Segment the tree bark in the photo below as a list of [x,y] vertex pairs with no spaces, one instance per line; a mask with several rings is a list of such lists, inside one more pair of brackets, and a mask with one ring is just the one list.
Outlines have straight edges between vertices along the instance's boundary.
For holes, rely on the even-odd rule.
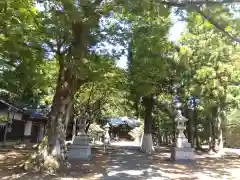
[[166,130],[165,133],[165,144],[168,145],[169,139],[168,138],[168,134]]
[[75,138],[76,134],[76,130],[77,122],[76,123],[77,120],[75,116],[73,119],[73,126],[72,130],[73,128],[72,133],[72,142]]
[[191,147],[194,147],[193,128],[193,112],[194,114],[193,110],[187,109],[186,110],[186,114],[188,118],[187,125],[187,135],[188,141],[191,145]]
[[81,85],[86,82],[86,78],[80,79],[75,72],[73,67],[69,65],[69,63],[81,67],[83,58],[87,52],[87,48],[86,39],[88,35],[88,31],[84,24],[76,21],[72,23],[73,40],[72,45],[68,52],[67,56],[65,56],[59,52],[57,53],[58,57],[59,65],[59,71],[56,89],[52,104],[51,110],[48,116],[48,121],[47,125],[46,136],[43,142],[39,147],[38,152],[25,163],[24,168],[29,170],[29,164],[33,165],[37,170],[48,170],[53,171],[64,165],[66,152],[65,149],[65,140],[67,125],[68,116],[68,112],[71,108],[74,95]]
[[177,130],[176,127],[176,123],[174,119],[175,118],[171,118],[173,119],[173,123],[172,132],[173,136],[171,137],[173,137],[172,141],[175,145],[176,139]]
[[140,112],[139,103],[139,99],[137,96],[134,101],[135,117],[138,119],[140,118]]
[[215,135],[214,130],[214,126],[212,120],[209,120],[209,153],[213,153],[215,150],[215,138],[214,133]]
[[144,133],[149,134],[153,133],[152,132],[152,122],[153,124],[152,119],[153,103],[153,96],[149,96],[151,97],[143,97],[143,104],[145,108],[144,126]]
[[92,123],[93,122],[89,121],[86,123],[85,133],[87,134],[90,126]]
[[144,134],[142,140],[141,146],[141,150],[146,153],[151,154],[154,150],[154,148],[152,136],[152,114],[154,103],[153,95],[151,95],[143,97],[143,105],[145,109],[144,126]]
[[203,149],[201,145],[199,134],[197,124],[195,124],[194,134],[194,138],[196,146],[196,149],[201,150]]
[[215,147],[215,151],[217,152],[221,152],[223,149],[223,137],[222,133],[223,135],[222,130],[222,116],[220,107],[218,107],[217,110],[216,125],[216,136]]

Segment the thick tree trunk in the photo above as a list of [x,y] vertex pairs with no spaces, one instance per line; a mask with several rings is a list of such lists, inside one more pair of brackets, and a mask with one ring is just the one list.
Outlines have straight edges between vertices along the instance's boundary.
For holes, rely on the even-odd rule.
[[32,157],[24,164],[24,168],[27,169],[34,167],[37,171],[42,170],[47,170],[49,171],[58,169],[62,165],[64,165],[66,152],[65,143],[67,125],[68,117],[68,112],[71,108],[74,95],[78,89],[85,81],[78,78],[73,68],[67,63],[72,63],[80,66],[83,58],[87,49],[86,40],[87,32],[83,23],[75,21],[72,25],[72,30],[74,38],[71,49],[69,51],[67,57],[64,58],[60,52],[58,53],[59,67],[59,72],[57,84],[55,94],[53,99],[52,106],[51,110],[48,116],[48,122],[47,126],[46,135],[43,141],[40,145],[37,153]]
[[148,96],[143,97],[143,103],[145,110],[144,127],[144,134],[142,138],[141,146],[141,150],[146,153],[148,154],[152,154],[150,153],[154,152],[154,146],[152,136],[152,113],[154,104],[154,100],[152,95]]
[[[65,144],[66,133],[69,116],[69,112],[71,108],[72,104],[73,96],[77,90],[75,80],[72,75],[71,70],[60,66],[59,73],[56,90],[54,96],[51,110],[48,116],[47,128],[44,141],[42,143],[39,147],[38,151],[35,156],[30,163],[38,170],[53,170],[57,169],[62,165],[64,165],[65,159],[65,154],[66,149]],[[25,164],[25,168],[28,169],[27,167],[27,161]]]

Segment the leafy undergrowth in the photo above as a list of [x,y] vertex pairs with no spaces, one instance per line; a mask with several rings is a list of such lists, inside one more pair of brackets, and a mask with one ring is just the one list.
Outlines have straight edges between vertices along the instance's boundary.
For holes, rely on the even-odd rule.
[[107,154],[103,153],[102,148],[92,148],[92,161],[70,161],[71,168],[67,169],[61,169],[57,174],[53,175],[44,174],[36,173],[28,173],[23,170],[20,166],[24,161],[26,161],[30,154],[34,152],[34,149],[18,149],[6,148],[0,150],[0,180],[30,180],[34,179],[49,180],[64,180],[62,179],[75,180],[87,179],[91,180],[98,179],[105,171],[107,163]]

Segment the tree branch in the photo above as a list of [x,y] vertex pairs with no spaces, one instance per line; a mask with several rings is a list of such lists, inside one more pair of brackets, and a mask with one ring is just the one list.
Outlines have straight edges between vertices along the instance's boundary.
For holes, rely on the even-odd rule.
[[94,4],[95,7],[100,5],[103,1],[104,0],[95,0],[93,4]]
[[162,0],[161,3],[166,5],[178,7],[186,7],[192,5],[204,5],[202,4],[209,5],[224,4],[228,4],[240,2],[240,0]]
[[197,12],[203,17],[207,20],[213,25],[220,31],[232,40],[236,42],[240,43],[240,37],[236,37],[236,36],[226,31],[224,27],[223,27],[216,21],[211,17],[207,15],[207,14],[202,11],[201,11],[200,7],[196,6],[192,8],[197,11],[195,12]]

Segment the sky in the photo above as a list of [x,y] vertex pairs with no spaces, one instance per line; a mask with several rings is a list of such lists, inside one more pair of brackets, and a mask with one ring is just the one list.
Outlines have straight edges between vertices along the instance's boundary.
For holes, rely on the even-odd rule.
[[[186,25],[186,22],[181,21],[177,20],[180,18],[173,13],[171,13],[171,20],[173,25],[170,29],[169,34],[169,40],[175,42],[177,41],[181,34],[184,30]],[[120,58],[116,63],[117,66],[121,68],[126,69],[127,67],[127,54],[125,54],[120,57]],[[113,49],[122,49],[124,48],[118,45],[114,47],[114,46],[108,44],[107,47],[109,51],[109,52]],[[37,4],[36,7],[39,11],[44,10],[44,7],[39,4]]]

